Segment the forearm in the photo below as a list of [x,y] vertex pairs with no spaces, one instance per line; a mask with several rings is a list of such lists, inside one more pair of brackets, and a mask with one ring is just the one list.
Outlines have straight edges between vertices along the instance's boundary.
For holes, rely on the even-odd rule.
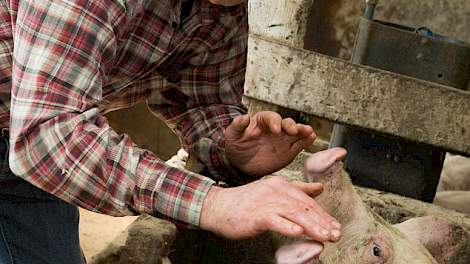
[[[152,153],[136,146],[129,137],[118,135],[110,128],[106,121],[95,108],[81,113],[64,113],[24,129],[17,129],[25,126],[24,120],[18,119],[13,115],[11,132],[10,165],[14,173],[40,188],[68,202],[93,211],[116,216],[133,214],[143,212],[153,215],[162,214],[174,219],[198,226],[202,203],[213,181],[196,174],[170,167]],[[21,111],[21,103],[15,102],[17,109]]]

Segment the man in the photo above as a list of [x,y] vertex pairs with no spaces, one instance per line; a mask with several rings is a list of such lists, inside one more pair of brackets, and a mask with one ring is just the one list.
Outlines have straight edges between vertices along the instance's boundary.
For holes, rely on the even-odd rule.
[[[280,179],[254,182],[240,187],[224,189],[216,186],[216,181],[247,181],[274,172],[289,163],[299,151],[311,144],[315,137],[312,128],[281,117],[274,112],[264,112],[251,116],[246,115],[240,102],[243,89],[248,29],[246,3],[241,0],[61,0],[12,0],[0,2],[0,119],[4,165],[0,182],[0,263],[84,263],[78,240],[78,206],[97,212],[119,216],[144,212],[208,230],[230,239],[242,239],[270,230],[291,236],[306,236],[321,242],[338,240],[340,225],[319,207],[310,196],[321,192],[321,184],[288,183]],[[138,147],[125,135],[118,135],[109,126],[102,113],[129,106],[145,99],[153,112],[167,121],[180,137],[185,148],[200,159],[208,168],[214,179],[169,167],[152,153]]]

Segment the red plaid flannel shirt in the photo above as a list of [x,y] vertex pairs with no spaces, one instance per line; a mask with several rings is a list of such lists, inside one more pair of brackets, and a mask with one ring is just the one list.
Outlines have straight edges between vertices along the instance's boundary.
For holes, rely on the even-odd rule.
[[146,99],[150,108],[159,116],[164,118],[182,139],[183,145],[207,165],[211,173],[217,177],[229,176],[234,173],[225,157],[223,147],[223,130],[234,117],[244,112],[240,102],[243,89],[248,28],[246,5],[229,8],[213,5],[207,0],[195,0],[190,14],[181,20],[181,0],[61,0],[0,0],[0,128],[10,127],[10,166],[13,172],[38,187],[57,196],[66,201],[93,211],[114,215],[127,215],[142,211],[154,215],[163,215],[197,226],[203,200],[214,181],[200,175],[170,167],[152,153],[136,146],[127,135],[119,135],[112,130],[103,116],[104,112],[126,107]]

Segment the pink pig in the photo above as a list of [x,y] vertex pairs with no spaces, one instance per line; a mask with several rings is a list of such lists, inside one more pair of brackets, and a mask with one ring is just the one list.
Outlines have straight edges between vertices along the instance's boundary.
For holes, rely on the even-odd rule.
[[[351,264],[374,264],[378,263],[387,264],[401,264],[470,263],[470,259],[462,260],[452,259],[456,254],[469,248],[469,233],[461,227],[454,226],[445,220],[435,217],[425,217],[412,219],[394,227],[379,216],[366,207],[355,191],[348,175],[342,168],[341,160],[346,154],[345,149],[337,148],[312,154],[305,162],[305,176],[308,181],[324,183],[324,192],[316,199],[324,208],[342,224],[342,237],[339,242],[322,244],[307,239],[287,240],[277,251],[275,255],[277,264],[304,264],[311,263],[334,264],[338,263]],[[460,228],[459,237],[453,237],[449,235],[457,229]]]

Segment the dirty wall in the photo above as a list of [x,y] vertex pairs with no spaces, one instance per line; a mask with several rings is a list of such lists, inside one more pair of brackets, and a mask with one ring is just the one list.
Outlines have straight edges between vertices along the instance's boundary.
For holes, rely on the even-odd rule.
[[[424,26],[430,28],[433,32],[452,37],[470,43],[470,31],[468,27],[470,24],[470,2],[467,0],[388,0],[384,1],[380,1],[376,9],[376,19],[404,25],[414,28]],[[305,48],[332,56],[348,59],[350,58],[359,21],[359,18],[365,7],[365,0],[316,0],[312,9],[311,18],[308,35],[309,37]]]

